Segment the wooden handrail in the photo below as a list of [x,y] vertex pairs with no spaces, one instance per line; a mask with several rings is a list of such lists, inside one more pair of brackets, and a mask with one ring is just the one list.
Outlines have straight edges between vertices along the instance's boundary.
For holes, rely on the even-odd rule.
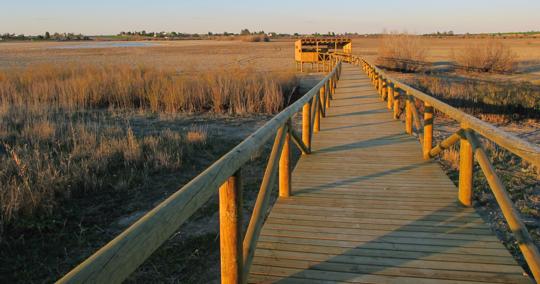
[[[412,119],[420,136],[421,128],[425,139],[419,138],[423,146],[423,155],[425,159],[434,157],[460,140],[460,149],[459,190],[458,199],[464,206],[472,206],[473,154],[479,164],[509,226],[518,243],[520,249],[535,279],[540,281],[540,254],[526,227],[521,220],[507,192],[476,135],[477,133],[515,154],[540,169],[540,147],[530,143],[461,111],[397,80],[366,60],[362,59],[356,60],[352,62],[358,62],[370,78],[375,78],[374,83],[380,94],[384,100],[384,85],[393,84],[394,88],[398,88],[406,92],[406,132],[412,135]],[[461,129],[432,148],[433,116],[434,109],[459,122]],[[422,127],[418,112],[415,107],[413,97],[424,102],[424,123]],[[400,104],[395,104],[394,112]]]
[[[224,192],[228,195],[237,198],[234,190],[241,181],[229,179],[233,176],[240,180],[239,170],[277,132],[276,138],[280,137],[278,147],[273,149],[270,160],[261,188],[269,192],[275,178],[277,162],[281,154],[285,133],[289,133],[293,139],[304,153],[310,153],[310,145],[303,145],[289,125],[293,116],[307,104],[319,95],[323,86],[327,89],[331,80],[333,86],[338,78],[342,65],[341,61],[334,61],[332,71],[303,96],[276,115],[261,127],[200,174],[146,214],[108,243],[60,279],[57,283],[121,283],[179,228],[186,220],[202,206],[222,187]],[[249,270],[250,257],[252,257],[252,248],[258,237],[258,233],[262,221],[265,217],[265,206],[260,206],[259,212],[254,222],[248,238],[244,240],[244,253],[242,265],[236,265],[230,260],[231,267],[242,270],[242,279],[231,280],[231,277],[226,277],[227,281],[238,282],[245,281],[245,276]],[[305,129],[311,132],[311,119],[307,119]],[[236,228],[237,224],[231,224],[227,228]],[[226,243],[231,243],[237,241],[233,239]],[[222,203],[232,205],[231,201]]]
[[269,159],[260,188],[253,211],[244,239],[243,246],[243,257],[244,269],[242,277],[244,284],[247,280],[247,276],[254,254],[256,245],[267,211],[270,200],[270,194],[276,178],[279,160],[286,136],[287,126],[285,125],[279,129],[275,139]]
[[378,74],[382,74],[400,88],[416,98],[428,103],[436,109],[451,118],[461,123],[467,124],[468,128],[472,129],[479,134],[513,153],[539,168],[540,168],[540,147],[517,137],[471,115],[465,113],[423,92],[405,84],[393,77],[388,75],[382,70],[363,58],[362,60]]
[[477,160],[482,170],[500,208],[509,226],[510,230],[513,234],[524,257],[531,270],[535,279],[540,280],[540,254],[525,225],[521,220],[513,203],[504,186],[496,173],[494,168],[481,144],[473,131],[469,130],[465,130],[465,134],[468,140],[471,144]]

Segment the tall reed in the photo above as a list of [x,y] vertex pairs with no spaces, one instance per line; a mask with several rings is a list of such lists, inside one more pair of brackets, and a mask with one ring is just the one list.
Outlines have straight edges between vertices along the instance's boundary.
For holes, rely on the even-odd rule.
[[59,66],[43,65],[14,71],[0,71],[0,104],[30,107],[46,105],[50,109],[61,110],[91,109],[102,108],[135,109],[156,112],[207,112],[236,114],[257,113],[276,113],[283,106],[285,93],[295,84],[294,74],[290,73],[281,74],[256,72],[251,69],[234,68],[217,70],[191,75],[179,74],[173,70],[159,70],[155,68],[105,65],[77,65]]
[[179,74],[174,70],[160,70],[155,68],[105,65],[43,65],[16,70],[0,71],[0,165],[0,233],[5,225],[22,216],[32,216],[38,214],[50,214],[62,201],[74,194],[78,195],[103,190],[124,190],[143,184],[152,174],[178,170],[193,147],[205,144],[208,136],[207,128],[195,128],[185,133],[166,130],[155,133],[136,135],[129,124],[121,121],[134,112],[173,113],[185,112],[194,113],[209,112],[225,114],[277,113],[284,105],[284,97],[296,83],[293,73],[263,73],[241,68],[221,69],[193,75]]

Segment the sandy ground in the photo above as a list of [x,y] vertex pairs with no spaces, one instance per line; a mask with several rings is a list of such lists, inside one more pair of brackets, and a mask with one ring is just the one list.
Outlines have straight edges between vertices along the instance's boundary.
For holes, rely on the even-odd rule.
[[59,47],[79,46],[86,43],[76,42],[63,43],[55,42],[23,43],[0,43],[0,68],[9,68],[25,66],[34,64],[85,63],[126,64],[133,65],[147,65],[165,68],[174,68],[179,71],[206,70],[204,69],[225,67],[233,65],[249,66],[258,70],[271,71],[289,71],[294,68],[294,51],[292,47],[292,42],[280,41],[253,43],[235,41],[188,40],[184,41],[152,41],[153,46],[132,47],[78,48],[72,49]]

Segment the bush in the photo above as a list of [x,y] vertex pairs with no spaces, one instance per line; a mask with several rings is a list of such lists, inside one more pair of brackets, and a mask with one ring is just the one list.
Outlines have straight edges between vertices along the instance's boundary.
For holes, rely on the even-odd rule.
[[427,50],[424,46],[421,37],[407,34],[388,34],[383,36],[378,51],[378,57],[376,61],[377,65],[385,68],[399,71],[412,72],[423,71],[426,67],[426,62],[425,62]]
[[242,36],[241,39],[242,41],[249,42],[269,42],[270,40],[268,36],[264,35],[248,35],[246,36]]
[[499,41],[495,40],[489,40],[478,44],[469,46],[461,50],[454,54],[454,59],[458,66],[466,71],[481,72],[505,73],[515,71],[517,56],[510,48]]

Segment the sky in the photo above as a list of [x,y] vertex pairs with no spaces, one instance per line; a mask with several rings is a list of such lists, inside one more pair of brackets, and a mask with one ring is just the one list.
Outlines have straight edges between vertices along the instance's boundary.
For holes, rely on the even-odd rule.
[[418,34],[452,30],[456,33],[505,32],[540,30],[540,0],[360,0],[329,0],[325,1],[313,0],[236,1],[198,0],[55,0],[0,0],[0,33],[21,33],[33,35],[43,34],[47,31],[82,33],[87,35],[116,34],[122,31],[172,31],[190,33],[207,33],[238,32],[245,27],[251,30],[284,33],[318,33],[335,32],[379,33],[385,31],[404,31]]

